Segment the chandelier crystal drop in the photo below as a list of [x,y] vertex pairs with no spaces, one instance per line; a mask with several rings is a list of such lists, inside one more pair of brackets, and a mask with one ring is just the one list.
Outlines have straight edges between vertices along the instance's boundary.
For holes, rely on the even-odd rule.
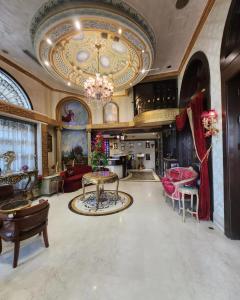
[[84,82],[84,86],[85,94],[90,103],[91,102],[92,102],[104,104],[111,101],[114,89],[113,84],[108,78],[109,77],[105,75],[101,75],[99,71],[99,50],[101,49],[101,45],[99,44],[94,45],[97,49],[98,61],[98,65],[97,69],[98,71],[95,76],[96,77],[90,77]]

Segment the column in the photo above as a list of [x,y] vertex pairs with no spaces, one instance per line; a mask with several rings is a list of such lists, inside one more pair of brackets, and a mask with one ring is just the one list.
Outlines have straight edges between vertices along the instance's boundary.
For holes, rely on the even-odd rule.
[[91,165],[91,130],[87,130],[87,134],[88,148],[88,165]]
[[43,176],[47,176],[49,175],[48,160],[48,126],[47,124],[41,124],[42,142],[42,172]]
[[57,127],[56,130],[56,139],[57,151],[56,149],[57,156],[58,170],[61,171],[62,169],[62,151],[61,147],[62,139],[62,131],[60,127]]

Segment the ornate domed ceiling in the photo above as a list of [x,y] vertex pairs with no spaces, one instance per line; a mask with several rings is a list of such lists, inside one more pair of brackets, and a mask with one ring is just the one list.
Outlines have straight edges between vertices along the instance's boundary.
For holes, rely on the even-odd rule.
[[45,69],[56,79],[61,80],[62,83],[70,85],[82,92],[85,80],[91,76],[95,76],[98,70],[98,53],[96,48],[96,44],[101,45],[99,56],[99,72],[103,75],[107,75],[112,80],[114,87],[114,91],[122,90],[138,83],[148,74],[142,70],[149,70],[153,63],[155,47],[155,38],[152,30],[145,20],[132,8],[121,1],[115,0],[56,0],[48,2],[40,8],[33,19],[31,27],[32,42],[38,59]]

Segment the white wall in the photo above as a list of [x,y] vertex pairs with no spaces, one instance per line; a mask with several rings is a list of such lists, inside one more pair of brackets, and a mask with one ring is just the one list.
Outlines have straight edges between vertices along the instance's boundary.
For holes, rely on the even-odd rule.
[[[219,134],[217,137],[213,137],[213,147],[212,151],[213,165],[213,181],[214,203],[214,221],[222,230],[224,227],[224,192],[223,187],[224,183],[223,172],[223,151],[222,128],[221,90],[220,56],[222,37],[227,16],[231,2],[231,0],[216,0],[213,8],[209,15],[207,20],[190,54],[189,59],[195,52],[200,51],[204,52],[207,57],[209,62],[210,72],[211,106],[216,109],[219,115]],[[179,91],[180,91],[183,75],[188,61],[187,61],[179,77]]]
[[[114,144],[115,143],[117,143],[118,147],[118,149],[114,149],[112,146],[110,149],[110,156],[119,155],[123,155],[134,154],[135,156],[135,160],[134,158],[135,164],[135,169],[138,165],[137,161],[136,156],[138,153],[144,153],[145,156],[144,161],[144,165],[146,169],[151,169],[155,170],[155,141],[151,140],[149,141],[150,143],[150,148],[146,148],[146,142],[145,140],[137,141],[121,141],[113,140],[110,142],[110,146]],[[146,160],[146,154],[150,154],[150,160]],[[122,145],[126,146],[124,150],[121,149],[121,145]],[[152,145],[154,146],[152,148],[151,144]]]

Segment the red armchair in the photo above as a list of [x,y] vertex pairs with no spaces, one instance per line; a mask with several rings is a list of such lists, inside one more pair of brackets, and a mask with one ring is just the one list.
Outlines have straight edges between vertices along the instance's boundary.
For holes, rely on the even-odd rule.
[[92,172],[92,168],[91,166],[83,165],[76,165],[72,167],[70,167],[65,171],[61,173],[61,175],[64,181],[64,192],[69,193],[69,192],[73,192],[81,188],[82,186],[82,179],[83,175],[89,172]]
[[191,167],[187,168],[181,167],[175,167],[177,168],[173,168],[166,170],[166,175],[161,180],[164,190],[165,196],[171,199],[173,206],[173,210],[175,207],[175,201],[179,202],[181,198],[181,194],[178,190],[180,187],[185,186],[195,186],[198,175],[198,173]]

